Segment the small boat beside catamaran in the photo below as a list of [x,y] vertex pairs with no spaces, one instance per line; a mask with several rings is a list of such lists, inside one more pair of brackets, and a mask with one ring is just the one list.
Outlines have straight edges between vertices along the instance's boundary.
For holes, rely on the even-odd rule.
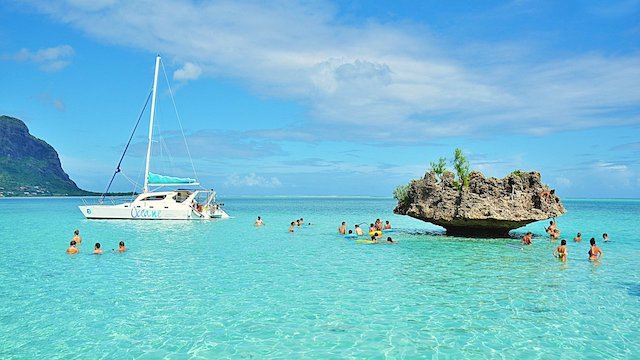
[[[114,174],[105,192],[100,198],[97,204],[91,205],[86,203],[78,208],[87,219],[120,219],[143,220],[204,220],[230,217],[222,208],[222,204],[216,202],[216,192],[211,189],[184,189],[184,187],[196,187],[200,185],[197,179],[159,175],[150,171],[154,121],[158,75],[161,59],[157,55],[155,67],[153,87],[151,94],[151,105],[143,187],[141,193],[134,199],[128,202],[105,204],[105,195],[108,191],[116,175],[121,171],[120,166],[129,146],[127,145]],[[164,191],[157,191],[162,188],[172,188],[172,190]],[[129,142],[134,137],[132,133]]]

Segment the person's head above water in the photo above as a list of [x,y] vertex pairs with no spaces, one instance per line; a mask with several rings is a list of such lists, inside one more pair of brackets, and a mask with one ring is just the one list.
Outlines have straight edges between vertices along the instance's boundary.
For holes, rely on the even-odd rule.
[[120,246],[124,247],[125,245],[124,241],[120,241],[119,243],[119,247]]
[[79,231],[77,228],[74,232],[75,235],[79,235]]
[[75,240],[71,240],[73,241],[70,241],[70,246],[75,246],[76,245],[76,241]]
[[101,246],[100,243],[95,243],[95,247],[96,249],[100,249]]
[[592,246],[596,244],[595,238],[592,237],[590,240],[590,243]]
[[564,239],[561,240],[561,245],[566,245],[566,240]]

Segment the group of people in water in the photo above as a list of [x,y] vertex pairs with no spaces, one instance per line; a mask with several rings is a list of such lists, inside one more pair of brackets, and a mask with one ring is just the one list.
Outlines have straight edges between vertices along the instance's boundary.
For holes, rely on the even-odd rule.
[[[376,219],[376,221],[370,224],[369,228],[368,235],[371,236],[370,243],[378,243],[378,239],[382,237],[384,230],[391,230],[392,226],[388,220],[383,224],[380,219]],[[360,226],[362,224],[355,224],[353,230],[347,230],[347,224],[344,220],[338,228],[338,233],[342,235],[356,237],[360,236],[364,236],[364,232]],[[386,242],[391,243],[395,243],[397,242],[390,237],[387,237]]]
[[[79,230],[77,228],[74,232],[74,236],[71,239],[69,248],[66,249],[66,252],[70,254],[76,254],[80,252],[79,246],[82,242],[82,238],[79,234]],[[104,253],[100,243],[96,242],[94,246],[94,250],[90,253],[97,255]],[[115,251],[123,253],[129,249],[125,247],[124,241],[120,241],[118,249],[111,249]]]
[[[590,240],[590,248],[588,252],[589,260],[595,261],[599,259],[603,256],[603,251],[597,246],[595,238],[593,236]],[[553,256],[556,257],[562,261],[566,261],[568,256],[567,243],[566,239],[562,239],[559,246],[556,247],[553,252]],[[550,240],[557,240],[560,236],[560,231],[557,226],[557,222],[555,219],[550,221],[549,227],[545,227],[545,232],[550,235]],[[528,232],[522,237],[521,241],[522,245],[532,245],[532,240],[533,236],[532,232]],[[582,235],[579,231],[576,236],[573,238],[574,242],[578,243],[582,241]],[[608,242],[609,238],[607,233],[603,233],[602,236],[604,242]]]

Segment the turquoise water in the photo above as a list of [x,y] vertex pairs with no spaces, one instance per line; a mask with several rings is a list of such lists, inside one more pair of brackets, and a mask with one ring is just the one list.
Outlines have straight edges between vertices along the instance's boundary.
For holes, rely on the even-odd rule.
[[[81,199],[61,199],[0,199],[0,239],[3,251],[0,264],[0,358],[172,358],[424,358],[640,358],[640,243],[635,226],[640,215],[640,200],[565,200],[568,213],[558,219],[559,228],[568,240],[581,230],[585,239],[582,243],[568,242],[569,262],[561,263],[550,254],[556,245],[544,237],[543,221],[525,227],[536,234],[533,246],[522,250],[504,245],[518,240],[452,238],[440,235],[441,228],[392,213],[394,200],[374,198],[223,198],[233,219],[207,222],[86,221],[76,207]],[[369,223],[378,218],[389,220],[399,230],[391,235],[401,243],[394,245],[361,245],[335,234],[340,222]],[[601,245],[605,258],[597,265],[586,260],[590,236],[600,240],[602,232],[608,232],[612,241]],[[64,252],[75,228],[80,229],[83,241],[79,255],[70,256]],[[290,234],[286,231],[290,221],[301,217],[312,223]],[[121,255],[110,252],[122,239],[131,250]],[[88,255],[97,240],[108,251],[100,256]],[[251,224],[259,214],[267,225],[258,229]]]

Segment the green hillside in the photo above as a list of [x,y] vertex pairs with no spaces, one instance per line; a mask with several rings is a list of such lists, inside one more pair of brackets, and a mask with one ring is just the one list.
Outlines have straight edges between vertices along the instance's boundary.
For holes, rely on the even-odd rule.
[[0,116],[0,196],[45,196],[68,195],[85,195],[92,194],[79,188],[63,170],[57,153],[54,148],[44,141],[31,135],[27,127],[21,120],[6,116]]

